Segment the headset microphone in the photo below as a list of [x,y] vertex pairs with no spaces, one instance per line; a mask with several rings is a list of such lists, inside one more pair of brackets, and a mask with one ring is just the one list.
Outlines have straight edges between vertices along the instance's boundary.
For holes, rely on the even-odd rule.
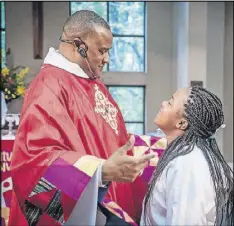
[[88,66],[90,73],[91,71],[92,77],[89,78],[93,80],[97,78],[96,76],[93,72],[91,68],[88,60],[86,59],[88,58],[84,58]]

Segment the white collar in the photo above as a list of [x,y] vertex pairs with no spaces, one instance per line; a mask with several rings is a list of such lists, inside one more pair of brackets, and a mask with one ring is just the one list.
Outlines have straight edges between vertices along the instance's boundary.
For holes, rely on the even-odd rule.
[[52,47],[50,47],[48,52],[44,60],[44,64],[49,64],[62,69],[71,73],[77,76],[84,78],[89,78],[87,74],[81,69],[79,65],[71,62],[65,58],[65,57]]

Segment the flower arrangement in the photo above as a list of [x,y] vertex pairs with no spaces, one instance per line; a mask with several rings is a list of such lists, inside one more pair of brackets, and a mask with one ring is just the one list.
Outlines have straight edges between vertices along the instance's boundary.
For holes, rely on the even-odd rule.
[[29,68],[27,67],[17,66],[19,67],[14,67],[10,69],[6,67],[1,69],[1,75],[0,90],[4,93],[6,102],[9,102],[14,99],[24,96],[26,89],[26,88],[24,80],[25,76],[28,74],[29,70]]

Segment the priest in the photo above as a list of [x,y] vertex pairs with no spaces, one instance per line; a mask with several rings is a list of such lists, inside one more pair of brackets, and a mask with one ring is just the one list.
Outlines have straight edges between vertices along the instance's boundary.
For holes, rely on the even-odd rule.
[[164,142],[156,138],[131,136],[127,133],[122,115],[117,105],[100,79],[104,65],[109,62],[109,51],[112,46],[112,34],[109,26],[105,20],[92,11],[81,10],[68,17],[64,25],[58,50],[50,48],[39,73],[35,77],[26,93],[21,113],[20,124],[17,133],[13,152],[11,169],[13,185],[13,193],[9,225],[107,225],[116,224],[127,225],[134,224],[140,217],[142,200],[151,174],[164,146]]

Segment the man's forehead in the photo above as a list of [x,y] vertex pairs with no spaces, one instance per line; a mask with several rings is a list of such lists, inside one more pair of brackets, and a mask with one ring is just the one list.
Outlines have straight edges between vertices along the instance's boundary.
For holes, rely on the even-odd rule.
[[98,28],[93,37],[93,41],[95,41],[95,43],[101,47],[105,48],[109,48],[108,49],[112,47],[113,36],[112,35],[111,31],[104,28]]

